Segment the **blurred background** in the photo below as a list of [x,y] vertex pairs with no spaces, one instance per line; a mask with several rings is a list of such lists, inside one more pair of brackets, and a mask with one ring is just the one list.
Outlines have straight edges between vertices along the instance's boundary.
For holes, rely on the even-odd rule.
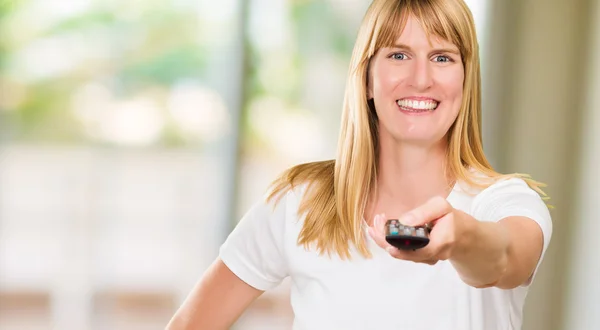
[[[240,217],[280,171],[296,163],[334,157],[347,67],[358,25],[370,1],[350,0],[59,0],[0,0],[0,330],[162,329],[216,254],[219,247]],[[527,302],[524,330],[600,330],[600,239],[599,195],[600,175],[600,61],[600,6],[594,0],[467,0],[475,17],[481,48],[484,95],[483,124],[486,153],[498,171],[528,173],[547,184],[554,208],[554,238]],[[258,299],[236,324],[235,329],[290,329],[292,320],[286,283]]]

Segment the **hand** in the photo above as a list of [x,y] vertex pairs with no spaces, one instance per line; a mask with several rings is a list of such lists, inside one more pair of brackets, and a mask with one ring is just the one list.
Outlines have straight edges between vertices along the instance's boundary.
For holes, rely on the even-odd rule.
[[405,260],[432,265],[436,264],[440,260],[446,260],[451,258],[460,248],[468,230],[468,223],[470,218],[464,213],[455,209],[449,204],[447,200],[441,197],[436,197],[431,199],[424,204],[404,214],[398,219],[401,224],[412,226],[421,226],[428,224],[433,228],[429,235],[430,241],[428,245],[423,248],[413,251],[406,251],[398,249],[388,243],[385,239],[385,225],[386,219],[385,214],[379,214],[375,216],[373,226],[369,228],[369,233],[376,243],[393,257]]

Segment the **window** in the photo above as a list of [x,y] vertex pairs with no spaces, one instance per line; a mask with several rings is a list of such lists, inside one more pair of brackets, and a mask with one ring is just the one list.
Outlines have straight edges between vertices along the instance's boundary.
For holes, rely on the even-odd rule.
[[[0,169],[0,233],[0,300],[0,330],[53,325],[61,329],[75,329],[162,328],[209,261],[213,259],[226,230],[228,202],[233,184],[230,178],[235,160],[242,79],[242,44],[238,2],[230,1],[75,1],[24,0],[0,6],[2,27],[0,77],[2,123],[9,131],[3,135]],[[11,306],[21,306],[24,315],[15,315]]]
[[[98,0],[20,0],[0,7],[0,197],[0,329],[42,329],[52,324],[61,329],[161,329],[211,260],[230,229],[279,172],[295,163],[335,157],[346,71],[358,26],[368,3],[363,1],[207,0],[104,1]],[[236,325],[238,329],[260,328],[265,315],[279,315],[268,322],[289,326],[290,317],[285,285],[257,301]],[[469,1],[480,27],[485,23],[485,1]],[[283,304],[270,304],[271,300],[284,300]]]

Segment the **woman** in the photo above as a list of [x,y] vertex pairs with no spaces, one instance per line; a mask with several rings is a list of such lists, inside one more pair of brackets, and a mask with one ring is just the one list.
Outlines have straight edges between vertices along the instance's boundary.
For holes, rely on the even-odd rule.
[[[275,287],[286,277],[291,277],[291,301],[295,316],[294,329],[426,329],[462,330],[521,329],[522,309],[528,289],[549,243],[552,231],[551,219],[537,183],[520,174],[502,175],[491,169],[482,150],[480,120],[480,74],[477,42],[472,15],[462,0],[375,0],[369,8],[360,29],[352,57],[343,113],[338,153],[335,160],[304,164],[291,168],[275,181],[269,195],[250,209],[221,248],[219,257],[203,277],[170,323],[170,329],[225,329],[232,325],[249,304],[263,292]],[[384,222],[391,217],[407,225],[432,225],[429,245],[416,251],[397,250],[384,240]]]

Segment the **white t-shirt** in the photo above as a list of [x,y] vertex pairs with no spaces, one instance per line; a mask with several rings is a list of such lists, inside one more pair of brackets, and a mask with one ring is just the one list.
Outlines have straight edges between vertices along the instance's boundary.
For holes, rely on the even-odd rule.
[[[364,229],[373,258],[363,258],[355,251],[351,260],[342,260],[336,256],[329,257],[297,245],[297,239],[302,226],[302,218],[298,217],[297,211],[304,187],[298,187],[285,195],[275,207],[272,203],[258,202],[248,211],[220,249],[220,259],[243,281],[260,290],[269,290],[280,284],[284,278],[289,277],[291,286],[291,303],[295,316],[293,330],[338,329],[461,330],[521,330],[523,316],[522,311],[530,282],[525,285],[509,290],[494,288],[477,289],[462,282],[452,265],[447,261],[441,261],[433,266],[395,259],[375,244]],[[456,185],[447,199],[452,206],[470,214],[480,221],[497,221],[509,216],[526,216],[536,221],[542,230],[544,239],[543,252],[547,249],[552,233],[551,217],[543,199],[520,179],[511,179],[496,183],[472,196]]]

